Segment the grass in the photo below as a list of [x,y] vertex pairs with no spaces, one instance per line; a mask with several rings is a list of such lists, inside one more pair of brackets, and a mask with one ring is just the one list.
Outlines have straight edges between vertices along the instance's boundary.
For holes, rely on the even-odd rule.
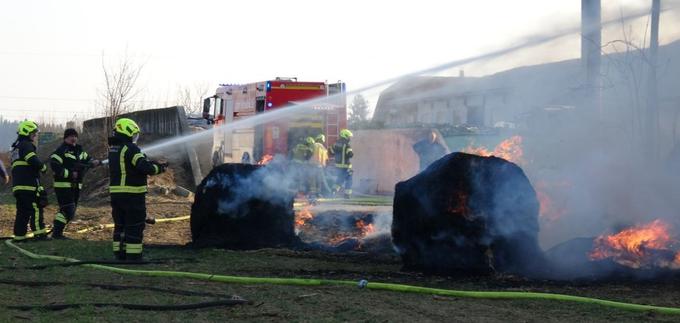
[[[267,321],[552,321],[678,321],[678,317],[644,313],[635,313],[595,306],[549,301],[519,301],[446,298],[335,286],[302,287],[266,285],[240,285],[179,279],[126,276],[82,267],[49,267],[38,271],[24,268],[53,262],[31,259],[2,244],[0,248],[0,279],[65,282],[65,286],[33,287],[2,285],[1,305],[100,302],[151,304],[175,304],[207,301],[213,298],[198,296],[181,296],[147,290],[110,291],[83,285],[89,283],[150,286],[237,295],[254,302],[248,305],[175,312],[142,312],[111,307],[103,308],[88,307],[58,311],[33,311],[0,310],[0,321],[5,322],[28,319],[40,322],[114,322],[133,321],[156,322]],[[590,286],[586,288],[574,288],[568,285],[540,284],[485,278],[458,278],[432,277],[400,272],[398,261],[390,259],[375,259],[362,254],[338,255],[275,249],[252,251],[231,251],[215,249],[192,250],[187,248],[152,246],[145,250],[147,259],[176,259],[170,263],[132,266],[141,269],[173,270],[244,276],[318,278],[399,282],[432,287],[473,290],[516,289],[560,292],[641,302],[655,302],[661,305],[672,305],[677,299],[653,287],[642,293],[623,293],[611,286]],[[110,258],[109,241],[71,241],[26,242],[21,246],[38,253],[68,256],[84,260]],[[667,288],[677,290],[673,285]]]

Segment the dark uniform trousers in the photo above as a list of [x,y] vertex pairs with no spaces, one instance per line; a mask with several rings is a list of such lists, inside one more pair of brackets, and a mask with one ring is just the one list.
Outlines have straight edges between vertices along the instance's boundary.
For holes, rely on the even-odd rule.
[[112,216],[114,220],[113,247],[114,254],[120,259],[126,259],[133,260],[141,258],[142,250],[143,233],[145,226],[146,213],[145,200],[145,194],[141,193],[111,193]]
[[54,187],[59,206],[59,212],[56,214],[54,223],[53,232],[54,236],[62,236],[66,224],[67,224],[74,219],[80,193],[80,189],[76,187],[70,188],[60,188]]
[[27,230],[27,225],[29,225],[34,235],[39,236],[47,233],[44,222],[43,212],[43,208],[39,207],[39,198],[37,192],[22,190],[14,191],[14,195],[16,199],[16,218],[14,226],[14,232],[15,240],[22,240],[26,238]]

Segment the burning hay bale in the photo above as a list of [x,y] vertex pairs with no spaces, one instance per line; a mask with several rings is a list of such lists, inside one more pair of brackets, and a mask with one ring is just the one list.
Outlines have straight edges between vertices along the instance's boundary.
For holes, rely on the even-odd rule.
[[275,165],[266,166],[242,164],[224,164],[213,169],[197,188],[195,199],[191,212],[191,228],[193,245],[199,247],[223,247],[233,249],[253,249],[271,247],[290,246],[295,240],[293,203],[294,195],[288,188],[286,177],[283,171]]
[[392,226],[393,243],[398,250],[406,268],[440,273],[461,272],[488,272],[495,271],[528,273],[543,267],[543,256],[537,241],[539,203],[534,190],[524,173],[517,165],[496,157],[484,157],[463,153],[454,153],[441,158],[419,174],[406,181],[397,184],[394,202],[394,214]]

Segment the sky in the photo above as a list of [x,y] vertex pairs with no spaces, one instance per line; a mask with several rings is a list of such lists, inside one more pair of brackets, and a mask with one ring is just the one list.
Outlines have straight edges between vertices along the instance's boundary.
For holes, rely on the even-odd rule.
[[[580,25],[580,0],[388,1],[242,1],[127,1],[23,0],[0,2],[0,115],[7,119],[31,118],[55,122],[99,116],[103,78],[102,65],[112,66],[125,57],[143,66],[138,85],[142,93],[134,99],[141,108],[156,108],[175,104],[179,88],[206,89],[212,93],[219,83],[248,83],[282,76],[311,81],[344,81],[351,90],[382,80],[450,61],[480,54],[512,45],[528,36]],[[581,53],[577,34],[562,40],[498,59],[462,66],[439,74],[454,76],[463,68],[466,75],[483,75],[518,66],[575,58]],[[650,7],[650,0],[603,1],[603,21]],[[680,38],[677,9],[662,14],[661,44]],[[642,42],[647,18],[624,23],[631,36]],[[625,28],[619,25],[605,31],[604,42]],[[376,103],[379,91],[365,93],[371,103]],[[679,1],[661,0],[664,7],[675,8]]]

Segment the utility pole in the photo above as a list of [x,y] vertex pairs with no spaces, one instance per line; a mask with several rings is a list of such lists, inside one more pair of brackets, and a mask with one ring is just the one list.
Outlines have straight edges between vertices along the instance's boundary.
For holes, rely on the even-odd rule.
[[601,75],[601,0],[581,0],[581,61],[585,76],[585,97],[586,101],[585,105],[588,110],[594,110],[592,115],[596,115],[601,112],[601,92],[602,88]]
[[658,125],[659,121],[658,102],[657,66],[658,57],[659,35],[660,5],[660,0],[652,0],[651,21],[651,27],[648,63],[649,72],[647,86],[647,99],[648,109],[646,121],[647,135],[647,146],[652,157],[657,158],[659,153],[659,132]]

